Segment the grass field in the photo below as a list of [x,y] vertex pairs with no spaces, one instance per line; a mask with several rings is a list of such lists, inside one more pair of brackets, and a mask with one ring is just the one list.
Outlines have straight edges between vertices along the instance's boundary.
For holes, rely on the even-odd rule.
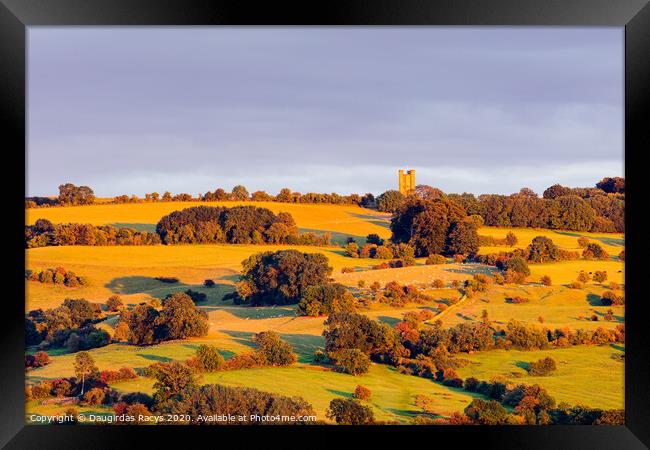
[[[459,375],[464,378],[471,376],[481,379],[489,379],[494,376],[502,376],[514,383],[539,384],[547,389],[557,402],[565,402],[606,409],[624,409],[624,370],[623,363],[613,358],[624,353],[624,347],[617,345],[605,345],[603,346],[580,346],[548,350],[532,351],[500,350],[476,353],[463,357],[471,361],[469,365],[458,370]],[[538,377],[529,376],[525,368],[529,362],[537,360],[549,356],[557,361],[557,370],[548,376]]]
[[[325,254],[334,270],[332,278],[356,291],[358,282],[391,281],[428,287],[435,278],[447,282],[447,289],[425,289],[434,300],[425,304],[396,308],[380,305],[361,311],[369,317],[393,325],[408,311],[435,310],[438,303],[459,295],[458,290],[448,288],[451,281],[468,279],[476,273],[492,273],[495,268],[477,264],[450,264],[427,266],[419,258],[416,266],[396,269],[370,270],[379,260],[348,258],[340,247],[225,245],[206,245],[95,247],[49,247],[26,250],[27,268],[40,269],[62,266],[90,279],[90,285],[73,288],[27,281],[25,309],[57,307],[65,298],[82,298],[103,303],[112,294],[119,294],[128,305],[189,288],[206,293],[209,299],[199,306],[208,313],[210,328],[206,338],[169,342],[149,347],[114,344],[90,351],[99,369],[141,368],[158,361],[181,360],[191,357],[199,343],[215,344],[226,357],[251,349],[253,333],[273,329],[292,344],[300,359],[295,367],[241,370],[204,375],[204,382],[251,387],[287,395],[300,395],[313,405],[321,420],[331,398],[350,396],[358,383],[374,391],[370,403],[378,420],[393,420],[408,423],[417,412],[413,397],[421,392],[436,398],[436,413],[445,416],[454,411],[462,411],[472,398],[470,394],[421,378],[399,374],[391,367],[374,364],[368,374],[358,377],[337,373],[313,364],[313,352],[323,346],[323,318],[297,317],[294,307],[240,307],[221,299],[232,290],[244,259],[257,252],[287,248]],[[615,257],[624,247],[624,235],[580,233],[546,230],[512,229],[518,238],[518,247],[525,247],[535,236],[546,235],[563,248],[578,251],[577,237],[584,236],[601,244],[613,257],[606,261],[571,261],[549,264],[530,264],[532,274],[527,285],[491,286],[488,292],[466,300],[449,309],[442,320],[445,326],[479,319],[484,308],[492,321],[502,325],[511,318],[537,324],[540,314],[544,319],[544,326],[578,328],[613,327],[623,322],[624,307],[614,307],[615,321],[602,320],[608,308],[600,305],[599,297],[607,287],[590,282],[580,291],[566,287],[581,271],[607,270],[609,281],[624,281],[624,264]],[[624,351],[622,347],[609,346],[597,347],[580,346],[563,349],[528,352],[502,350],[462,355],[472,363],[458,371],[461,377],[489,378],[502,375],[511,381],[543,384],[557,400],[603,408],[623,408],[623,364],[611,357]],[[385,238],[390,236],[388,215],[353,206],[317,205],[239,202],[292,213],[301,231],[332,232],[336,243],[353,236],[361,243],[366,235],[374,232]],[[151,231],[159,218],[172,211],[198,205],[232,205],[236,202],[210,203],[172,202],[33,209],[26,211],[27,224],[44,217],[54,222],[75,222],[127,226]],[[28,382],[73,375],[73,355],[57,349],[51,352],[52,364],[26,373]],[[558,371],[549,377],[527,377],[526,363],[549,355],[558,361]],[[151,391],[152,380],[143,378],[114,386],[123,391]],[[45,415],[67,409],[62,406],[29,402],[27,411]],[[503,238],[510,229],[483,227],[478,234]],[[154,279],[160,276],[178,277],[181,282],[169,285]],[[481,247],[481,253],[511,251],[511,247]],[[512,304],[508,299],[516,295],[530,298],[530,303]],[[547,274],[554,280],[551,287],[542,286],[538,279]],[[115,326],[116,316],[99,325],[110,331]],[[83,412],[109,412],[105,407],[79,408]],[[202,287],[204,279],[212,279],[218,284],[213,288]],[[356,272],[341,274],[342,267],[354,267]],[[586,320],[595,314],[599,321]]]
[[26,224],[32,224],[39,218],[47,219],[54,223],[88,223],[96,225],[108,224],[131,227],[144,231],[154,231],[156,223],[164,216],[174,211],[196,206],[225,206],[250,205],[269,209],[275,213],[286,212],[291,214],[301,231],[331,232],[334,241],[343,242],[348,235],[363,241],[368,234],[375,233],[384,238],[390,237],[388,214],[382,213],[352,205],[297,204],[268,202],[171,202],[116,204],[104,204],[85,206],[26,209]]

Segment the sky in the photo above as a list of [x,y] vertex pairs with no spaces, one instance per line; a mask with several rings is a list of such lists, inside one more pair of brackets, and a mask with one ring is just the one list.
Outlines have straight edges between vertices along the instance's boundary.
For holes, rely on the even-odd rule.
[[282,27],[29,27],[28,32],[28,107],[27,196],[57,195],[59,185],[68,182],[92,187],[98,197],[168,191],[195,194],[238,185],[275,194],[285,186],[299,192],[378,193],[397,188],[397,169],[416,169],[416,183],[434,186],[446,192],[511,193],[528,186],[540,195],[549,185],[592,186],[604,176],[623,176],[623,72],[623,28],[425,27],[286,28]]

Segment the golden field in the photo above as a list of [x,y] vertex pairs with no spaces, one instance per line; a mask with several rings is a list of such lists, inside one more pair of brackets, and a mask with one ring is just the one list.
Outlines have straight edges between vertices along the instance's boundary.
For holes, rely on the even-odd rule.
[[[340,246],[324,247],[220,244],[210,245],[83,247],[47,247],[26,250],[27,269],[63,267],[91,280],[89,286],[70,287],[26,281],[25,310],[56,307],[66,298],[83,298],[103,304],[110,295],[119,294],[128,305],[154,298],[164,298],[168,293],[189,288],[206,293],[209,300],[200,306],[209,313],[210,332],[206,338],[170,342],[142,348],[119,343],[90,351],[100,369],[116,369],[123,366],[142,368],[157,361],[189,359],[199,343],[207,342],[218,346],[226,357],[250,349],[252,333],[274,329],[293,345],[300,358],[296,367],[278,369],[252,369],[206,375],[204,381],[257,388],[287,395],[300,395],[313,404],[321,420],[331,398],[349,397],[358,383],[371,388],[374,396],[369,402],[378,419],[408,423],[418,411],[413,399],[418,392],[436,397],[437,413],[444,416],[463,409],[474,395],[427,380],[401,374],[390,367],[374,364],[369,373],[359,377],[333,372],[313,364],[313,351],[324,346],[322,318],[297,317],[293,306],[249,308],[222,301],[223,296],[233,290],[243,260],[254,253],[288,248],[325,254],[333,268],[333,278],[356,291],[358,282],[392,281],[423,286],[433,299],[430,303],[399,308],[380,306],[361,310],[370,317],[393,325],[406,311],[436,310],[437,304],[460,294],[448,286],[451,281],[468,279],[476,273],[491,273],[495,268],[477,264],[449,264],[426,266],[420,257],[416,266],[396,269],[370,270],[382,261],[347,257]],[[442,320],[445,326],[479,319],[484,308],[492,321],[503,324],[511,318],[539,325],[541,315],[545,326],[577,328],[613,327],[624,320],[624,307],[613,307],[615,321],[604,321],[602,317],[609,308],[600,305],[599,298],[607,287],[591,282],[577,291],[566,286],[582,271],[607,270],[608,281],[624,282],[624,264],[615,257],[625,247],[623,234],[583,233],[543,230],[482,227],[478,234],[503,238],[509,230],[518,236],[518,247],[525,247],[535,236],[546,235],[562,248],[578,251],[577,237],[584,236],[602,245],[613,257],[606,261],[567,261],[558,263],[530,265],[532,275],[526,285],[491,286],[489,291],[451,307]],[[611,357],[625,348],[580,346],[563,349],[527,352],[507,351],[479,352],[465,357],[472,363],[458,371],[462,377],[473,376],[483,379],[501,375],[514,382],[540,383],[558,400],[604,408],[623,408],[623,364]],[[164,202],[32,209],[26,211],[27,225],[42,217],[56,223],[72,222],[124,226],[151,231],[162,216],[173,211],[199,205],[253,205],[291,213],[301,231],[331,232],[337,244],[352,236],[361,243],[366,235],[374,232],[387,239],[390,235],[388,215],[353,206],[241,202]],[[29,381],[72,375],[73,354],[55,350],[50,365],[26,373]],[[560,364],[557,372],[548,377],[528,377],[521,365],[551,354]],[[123,391],[151,391],[151,380],[143,378],[114,386]],[[29,402],[28,411],[43,414],[58,410],[55,406]],[[511,247],[481,247],[481,253],[511,251]],[[528,304],[512,304],[508,299],[516,295],[531,298]],[[155,280],[159,276],[177,277],[181,282],[171,285]],[[431,289],[430,283],[437,278],[448,284],[445,289]],[[542,286],[538,279],[547,274],[554,280],[551,287]],[[117,319],[113,316],[100,325],[111,331]],[[218,284],[213,288],[202,287],[204,279],[212,279]],[[342,267],[354,267],[356,272],[341,274]],[[595,314],[599,321],[587,320]]]

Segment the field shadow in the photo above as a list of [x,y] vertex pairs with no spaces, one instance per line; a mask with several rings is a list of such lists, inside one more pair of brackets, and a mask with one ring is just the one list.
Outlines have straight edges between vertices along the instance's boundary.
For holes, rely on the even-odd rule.
[[617,344],[610,344],[610,347],[616,350],[623,352],[625,351],[625,346],[624,346]]
[[351,398],[353,397],[353,393],[349,392],[346,392],[334,389],[326,388],[327,391],[335,395],[347,398]]
[[282,339],[291,344],[294,349],[294,351],[298,356],[298,362],[303,363],[309,363],[313,362],[314,353],[316,349],[324,347],[325,343],[324,337],[318,335],[300,334],[281,334]]
[[590,293],[586,296],[588,302],[590,306],[604,306],[602,303],[601,297],[596,294]]
[[253,336],[256,333],[251,332],[247,332],[231,330],[219,330],[223,333],[231,337],[234,341],[238,343],[252,348],[256,348],[256,346],[252,340]]
[[528,372],[529,366],[529,362],[521,361],[516,361],[514,362],[515,366],[516,366]]
[[[227,360],[233,357],[236,353],[230,350],[218,349],[218,352]],[[189,343],[191,344],[184,344],[184,347],[195,351],[199,348],[201,344],[193,344]]]
[[578,238],[581,237],[585,237],[590,240],[598,241],[606,245],[613,246],[617,246],[624,247],[624,238],[604,237],[600,237],[586,236],[582,234],[574,232],[564,231],[556,231],[557,234]]
[[386,228],[390,229],[390,218],[383,219],[376,216],[356,213],[349,213],[350,216],[355,218],[364,220],[369,223],[380,226]]
[[150,354],[137,353],[136,355],[148,360],[159,362],[169,362],[173,360],[173,359],[168,357]]
[[296,317],[296,311],[294,307],[288,306],[263,307],[243,306],[220,306],[204,308],[209,311],[224,311],[240,319],[253,320],[257,320],[273,318]]
[[[152,277],[138,276],[128,276],[115,278],[103,285],[112,292],[119,295],[146,294],[152,297],[162,300],[168,295],[177,292],[184,292],[190,289],[202,293],[206,295],[206,300],[198,302],[196,306],[214,306],[219,305],[224,296],[234,291],[234,286],[231,284],[223,284],[218,283],[209,288],[202,285],[193,285],[180,282],[174,283],[166,283]],[[228,275],[224,277],[230,277],[235,275]]]
[[156,230],[156,224],[138,223],[125,223],[117,222],[119,223],[114,223],[108,224],[116,228],[130,228],[140,232],[149,232],[154,233]]
[[456,316],[466,321],[473,321],[473,318],[469,316],[463,314],[459,312],[460,313],[456,313]]
[[387,324],[392,327],[401,321],[401,319],[393,317],[387,316],[379,316],[378,318],[379,322]]
[[497,268],[482,264],[472,263],[470,264],[463,264],[458,268],[442,268],[442,270],[451,273],[465,274],[468,275],[481,274],[490,275],[497,270]]

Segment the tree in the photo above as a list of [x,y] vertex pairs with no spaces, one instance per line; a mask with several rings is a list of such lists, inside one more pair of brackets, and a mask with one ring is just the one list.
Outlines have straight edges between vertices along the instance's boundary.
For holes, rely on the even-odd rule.
[[222,369],[225,364],[225,360],[219,351],[215,346],[203,344],[197,348],[196,353],[196,357],[199,362],[202,369],[208,372],[214,372]]
[[471,419],[474,423],[484,425],[502,425],[507,423],[508,417],[507,410],[497,401],[493,400],[487,401],[476,397],[464,410],[465,415]]
[[304,293],[298,305],[298,313],[302,315],[313,316],[327,315],[336,312],[353,312],[356,308],[356,300],[352,294],[342,285],[338,283],[327,283],[310,286],[305,288]]
[[511,270],[524,276],[530,276],[530,270],[527,263],[523,258],[519,257],[513,257],[506,260],[506,261],[499,265],[502,270],[506,271]]
[[236,185],[238,186],[233,187],[231,195],[233,200],[244,201],[248,200],[249,198],[249,194],[247,190],[244,186],[240,185]]
[[528,369],[529,375],[534,376],[546,376],[551,372],[556,370],[556,363],[554,359],[550,357],[546,357],[534,362],[529,362]]
[[447,252],[450,254],[466,254],[477,253],[479,249],[479,239],[477,231],[477,227],[475,222],[463,220],[465,221],[455,222],[450,226],[447,244]]
[[208,331],[208,321],[207,314],[203,311],[198,309],[190,296],[185,293],[176,292],[165,300],[160,315],[157,320],[163,330],[161,333],[167,339],[183,339],[189,337],[198,337],[207,335]]
[[60,204],[67,205],[85,205],[94,203],[95,199],[93,190],[87,186],[80,186],[78,187],[71,183],[67,183],[59,186],[59,193],[58,200]]
[[582,256],[586,259],[596,259],[605,260],[609,259],[609,255],[599,244],[591,242],[587,245],[583,252]]
[[374,423],[374,415],[371,409],[365,405],[361,405],[358,401],[351,399],[344,399],[338,398],[332,400],[326,413],[328,418],[335,420],[337,424],[350,425],[365,425]]
[[166,363],[158,364],[153,371],[153,376],[156,380],[153,386],[155,391],[153,397],[157,408],[163,408],[171,398],[185,390],[197,387],[198,383],[196,376],[192,370],[186,365],[176,361]]
[[391,221],[392,241],[396,243],[407,243],[415,247],[415,256],[427,256],[431,254],[453,254],[448,247],[448,239],[453,223],[462,221],[466,214],[462,207],[450,199],[434,200],[423,200],[415,196],[409,196],[400,206]]
[[237,292],[242,301],[253,305],[289,304],[298,303],[305,289],[310,286],[327,283],[332,270],[328,263],[327,257],[318,253],[302,253],[296,250],[279,250],[281,251],[259,253],[252,255],[242,263],[242,280],[237,286]]
[[383,193],[377,197],[376,202],[378,211],[384,212],[388,212],[392,213],[396,212],[406,197],[398,191],[394,190],[390,190]]
[[109,297],[106,304],[108,310],[114,312],[121,310],[123,307],[123,302],[122,302],[120,297],[116,295],[112,295],[114,296]]
[[293,347],[288,343],[282,340],[277,332],[270,331],[266,331],[254,335],[253,340],[258,346],[257,352],[264,356],[266,363],[272,366],[287,366],[296,362],[297,358],[296,354],[293,351]]
[[367,354],[356,348],[344,349],[331,354],[331,355],[342,372],[354,375],[358,375],[367,373],[370,367],[370,359]]
[[131,342],[136,345],[150,345],[155,343],[160,340],[160,331],[158,325],[159,312],[154,308],[148,305],[142,304],[134,307],[129,314],[127,320],[129,331],[129,338]]
[[620,177],[606,177],[596,184],[597,188],[602,190],[607,193],[625,193],[625,179]]
[[372,392],[369,388],[366,387],[361,385],[357,385],[354,392],[353,397],[360,400],[367,400],[371,398]]
[[82,382],[81,391],[80,395],[83,396],[84,392],[85,382],[86,378],[89,378],[98,373],[98,370],[94,363],[94,361],[90,354],[84,351],[83,351],[76,354],[74,364],[73,366],[77,379],[81,378]]
[[377,234],[373,233],[366,236],[366,243],[371,244],[376,244],[374,245],[380,246],[384,244],[384,240]]
[[510,246],[511,247],[517,244],[518,242],[518,240],[516,236],[513,232],[509,231],[506,235],[505,240],[506,245]]
[[558,260],[559,258],[559,249],[550,238],[543,236],[536,236],[527,248],[528,254],[528,260],[537,263],[541,263]]

